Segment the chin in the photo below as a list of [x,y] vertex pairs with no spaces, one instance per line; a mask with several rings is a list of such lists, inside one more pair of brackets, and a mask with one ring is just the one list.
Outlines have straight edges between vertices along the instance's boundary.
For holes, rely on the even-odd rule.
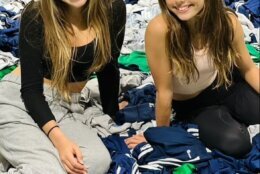
[[87,0],[75,0],[71,1],[69,5],[75,8],[80,8],[84,6],[86,4]]
[[175,15],[182,21],[187,21],[191,20],[194,16],[184,15],[186,16],[182,15],[181,16],[179,15]]
[[85,4],[86,3],[82,3],[80,4],[73,4],[72,6],[75,8],[82,8]]

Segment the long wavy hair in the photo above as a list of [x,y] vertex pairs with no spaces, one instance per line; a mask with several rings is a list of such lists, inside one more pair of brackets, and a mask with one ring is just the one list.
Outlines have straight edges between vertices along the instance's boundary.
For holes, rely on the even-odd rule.
[[[227,12],[232,10],[227,9],[222,1],[223,0],[205,0],[204,8],[202,10],[197,16],[198,19],[194,26],[195,31],[201,35],[200,42],[207,50],[212,62],[213,62],[214,66],[218,72],[217,79],[216,87],[223,85],[227,87],[231,85],[232,80],[232,76],[231,74],[233,69],[236,65],[236,61],[239,57],[234,48],[232,44],[232,41],[234,37],[232,22],[229,17]],[[159,4],[162,11],[162,14],[166,22],[168,27],[168,31],[166,39],[166,51],[173,64],[174,69],[173,71],[177,73],[186,78],[187,83],[189,83],[191,79],[199,78],[199,73],[194,61],[194,50],[191,33],[185,21],[181,21],[176,15],[171,12],[168,8],[165,0],[159,0]]]
[[[44,24],[44,53],[45,57],[50,57],[52,65],[51,74],[52,86],[62,95],[64,99],[70,100],[69,86],[68,86],[71,69],[71,64],[72,58],[76,55],[75,47],[73,48],[72,42],[67,34],[72,32],[72,35],[76,35],[73,31],[72,26],[67,20],[66,13],[67,9],[67,5],[60,0],[40,0],[32,6],[37,9],[38,13],[36,17],[40,15]],[[93,72],[96,72],[103,68],[111,59],[111,43],[109,22],[109,18],[111,15],[110,10],[112,6],[112,0],[88,0],[81,10],[83,20],[89,28],[94,29],[95,37],[94,60],[92,66],[85,72],[89,74]]]

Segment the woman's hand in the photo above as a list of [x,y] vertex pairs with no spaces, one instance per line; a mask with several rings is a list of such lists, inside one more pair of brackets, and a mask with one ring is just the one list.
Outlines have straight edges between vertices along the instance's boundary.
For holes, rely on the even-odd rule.
[[131,137],[126,139],[125,142],[128,147],[128,148],[132,149],[134,148],[139,144],[145,142],[147,142],[143,134],[136,134],[138,135],[134,135]]
[[129,104],[128,101],[123,101],[119,103],[119,110],[123,109]]
[[54,145],[57,149],[59,153],[60,158],[64,166],[64,167],[68,173],[69,174],[87,174],[87,170],[85,166],[84,167],[83,157],[78,145],[77,145],[66,137],[61,131],[59,128],[54,130],[53,130],[49,136]]

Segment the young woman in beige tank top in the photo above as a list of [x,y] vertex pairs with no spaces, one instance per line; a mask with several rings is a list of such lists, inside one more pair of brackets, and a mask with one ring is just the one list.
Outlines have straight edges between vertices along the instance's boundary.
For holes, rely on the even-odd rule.
[[[214,148],[232,156],[241,157],[250,151],[251,146],[246,126],[259,123],[259,74],[259,70],[255,65],[250,57],[244,42],[244,34],[240,23],[236,15],[224,6],[222,0],[159,0],[162,13],[153,19],[147,27],[145,41],[148,60],[157,90],[156,97],[156,118],[157,126],[170,126],[170,116],[174,108],[176,115],[175,120],[184,120],[198,124],[201,139],[207,147]],[[138,135],[130,138],[126,141],[129,147],[133,148],[139,143],[146,140],[144,136]],[[232,142],[236,142],[231,148]]]

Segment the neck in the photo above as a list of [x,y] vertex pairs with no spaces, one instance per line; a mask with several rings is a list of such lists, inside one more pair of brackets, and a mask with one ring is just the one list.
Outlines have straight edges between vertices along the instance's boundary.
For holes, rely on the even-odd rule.
[[69,8],[68,10],[67,17],[70,23],[74,24],[81,23],[82,19],[81,9]]
[[198,32],[198,24],[199,20],[198,17],[194,16],[196,17],[194,17],[191,19],[187,21],[186,20],[187,27],[188,25],[189,30],[191,33],[195,33]]
[[202,14],[203,16],[205,6],[204,6],[199,13],[192,18],[186,22],[191,33],[192,34],[200,33],[198,25],[202,19]]
[[198,26],[199,19],[198,18],[194,18],[191,20],[187,21],[187,25],[189,29],[191,41],[192,44],[195,49],[201,49],[203,47],[202,44],[202,34]]
[[84,23],[84,19],[82,13],[84,7],[78,8],[70,6],[67,6],[67,11],[66,15],[68,22],[80,29],[80,28],[85,27],[86,23],[85,21]]
[[68,29],[68,33],[72,38],[71,40],[75,39],[76,36],[77,38],[80,32],[85,30],[87,27],[86,21],[85,24],[81,14],[79,13],[67,13],[67,19],[70,24],[68,28],[66,29]]

